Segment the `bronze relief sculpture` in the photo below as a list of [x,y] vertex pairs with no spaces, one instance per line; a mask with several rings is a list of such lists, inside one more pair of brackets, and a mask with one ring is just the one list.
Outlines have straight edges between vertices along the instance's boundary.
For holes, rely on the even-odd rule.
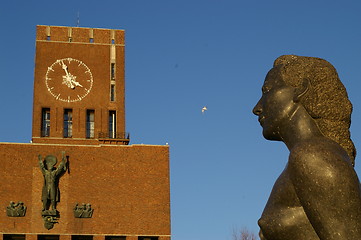
[[90,203],[84,204],[86,203],[82,203],[80,206],[77,202],[73,210],[74,216],[76,218],[92,218],[93,213],[94,209],[93,210]]
[[54,167],[57,163],[57,157],[53,155],[47,155],[44,160],[41,155],[38,155],[40,169],[44,178],[44,183],[42,189],[42,195],[41,199],[43,204],[42,211],[41,213],[44,221],[44,227],[49,230],[53,228],[59,217],[59,213],[56,208],[57,204],[60,200],[59,181],[60,177],[64,174],[67,169],[67,156],[65,155],[65,151],[62,151],[62,159],[58,167]]
[[[66,170],[66,158],[64,150],[62,153],[62,160],[58,167],[54,168],[57,162],[57,158],[53,155],[46,156],[44,162],[40,154],[38,157],[39,161],[39,166],[44,177],[44,183],[43,187],[42,192],[43,211],[48,211],[51,207],[51,211],[56,211],[56,205],[60,198],[59,187],[58,188],[59,183],[59,179]],[[45,166],[44,164],[45,161]]]
[[13,202],[15,201],[10,201],[9,205],[6,208],[6,212],[8,217],[23,217],[25,216],[27,207],[26,207],[22,201],[20,201],[17,203]]
[[259,221],[261,240],[361,240],[361,189],[359,180],[353,167],[355,161],[356,151],[353,143],[350,138],[350,129],[352,106],[348,98],[346,90],[341,82],[335,69],[329,62],[319,58],[285,55],[276,59],[273,67],[267,74],[262,90],[262,97],[253,109],[263,129],[263,136],[268,140],[283,141],[290,152],[288,163],[274,185],[271,194]]

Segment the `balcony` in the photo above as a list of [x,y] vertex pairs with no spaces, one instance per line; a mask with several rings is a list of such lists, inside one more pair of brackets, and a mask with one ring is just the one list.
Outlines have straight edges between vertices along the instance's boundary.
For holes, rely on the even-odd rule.
[[115,132],[109,131],[111,132],[99,132],[98,135],[98,140],[105,144],[113,144],[128,145],[130,140],[130,136],[129,133],[123,132]]

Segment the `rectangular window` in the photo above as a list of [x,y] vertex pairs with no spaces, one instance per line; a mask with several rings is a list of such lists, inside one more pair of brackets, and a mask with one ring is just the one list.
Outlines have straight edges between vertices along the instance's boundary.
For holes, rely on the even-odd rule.
[[71,238],[71,240],[93,240],[93,236],[91,235],[72,235]]
[[3,240],[25,240],[25,235],[23,234],[4,234],[3,236]]
[[64,126],[63,132],[64,138],[71,138],[72,136],[72,110],[70,109],[64,109],[64,123],[63,128]]
[[94,138],[94,110],[87,110],[86,115],[86,138]]
[[111,63],[111,79],[114,80],[115,78],[115,63]]
[[113,84],[111,84],[110,89],[110,101],[113,101],[111,102],[115,101],[115,85]]
[[44,137],[49,137],[50,135],[50,108],[43,108],[42,111],[42,117],[41,132],[41,136]]
[[89,41],[90,43],[94,43],[94,38],[90,38]]
[[109,138],[116,138],[116,111],[109,111]]
[[59,240],[59,235],[38,235],[38,240]]

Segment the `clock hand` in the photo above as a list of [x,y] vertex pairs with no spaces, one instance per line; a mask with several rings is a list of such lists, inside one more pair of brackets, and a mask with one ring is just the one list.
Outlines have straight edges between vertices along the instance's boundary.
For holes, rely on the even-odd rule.
[[[68,84],[67,83],[68,87],[69,87],[73,89],[75,88],[75,86],[79,86],[83,87],[79,83],[74,80],[75,76],[74,76],[67,71],[68,68],[66,64],[62,61],[61,60],[62,64],[62,67],[66,74],[66,80]],[[73,84],[74,82],[74,85]]]
[[70,79],[72,84],[75,84],[73,85],[83,87],[80,83],[75,80],[76,78],[76,76],[71,75],[71,79]]
[[73,80],[72,80],[72,83],[76,86],[84,87],[78,82]]
[[69,87],[73,89],[76,87],[72,84],[72,76],[67,70],[68,68],[66,64],[62,61],[61,60],[62,65],[62,69],[65,71],[66,75],[67,76],[63,76],[64,81],[65,79],[65,84]]
[[69,74],[67,70],[68,67],[65,65],[63,61],[61,61],[62,63],[62,68],[65,72],[67,77],[69,77]]
[[[65,72],[66,74],[67,75],[63,77],[66,83],[65,84],[69,87],[73,89],[75,88],[75,86],[79,86],[83,87],[80,84],[73,79],[75,77],[67,71],[68,67],[66,65],[63,61],[61,61],[62,65],[62,68]],[[73,84],[74,82],[74,85]]]

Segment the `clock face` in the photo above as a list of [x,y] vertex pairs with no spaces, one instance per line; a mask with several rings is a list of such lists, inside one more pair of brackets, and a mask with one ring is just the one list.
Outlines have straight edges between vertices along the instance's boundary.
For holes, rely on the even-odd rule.
[[54,98],[60,101],[67,102],[73,102],[80,101],[89,94],[92,88],[93,82],[93,77],[91,72],[87,65],[81,61],[76,59],[70,58],[66,58],[57,60],[47,69],[45,82],[48,90]]

